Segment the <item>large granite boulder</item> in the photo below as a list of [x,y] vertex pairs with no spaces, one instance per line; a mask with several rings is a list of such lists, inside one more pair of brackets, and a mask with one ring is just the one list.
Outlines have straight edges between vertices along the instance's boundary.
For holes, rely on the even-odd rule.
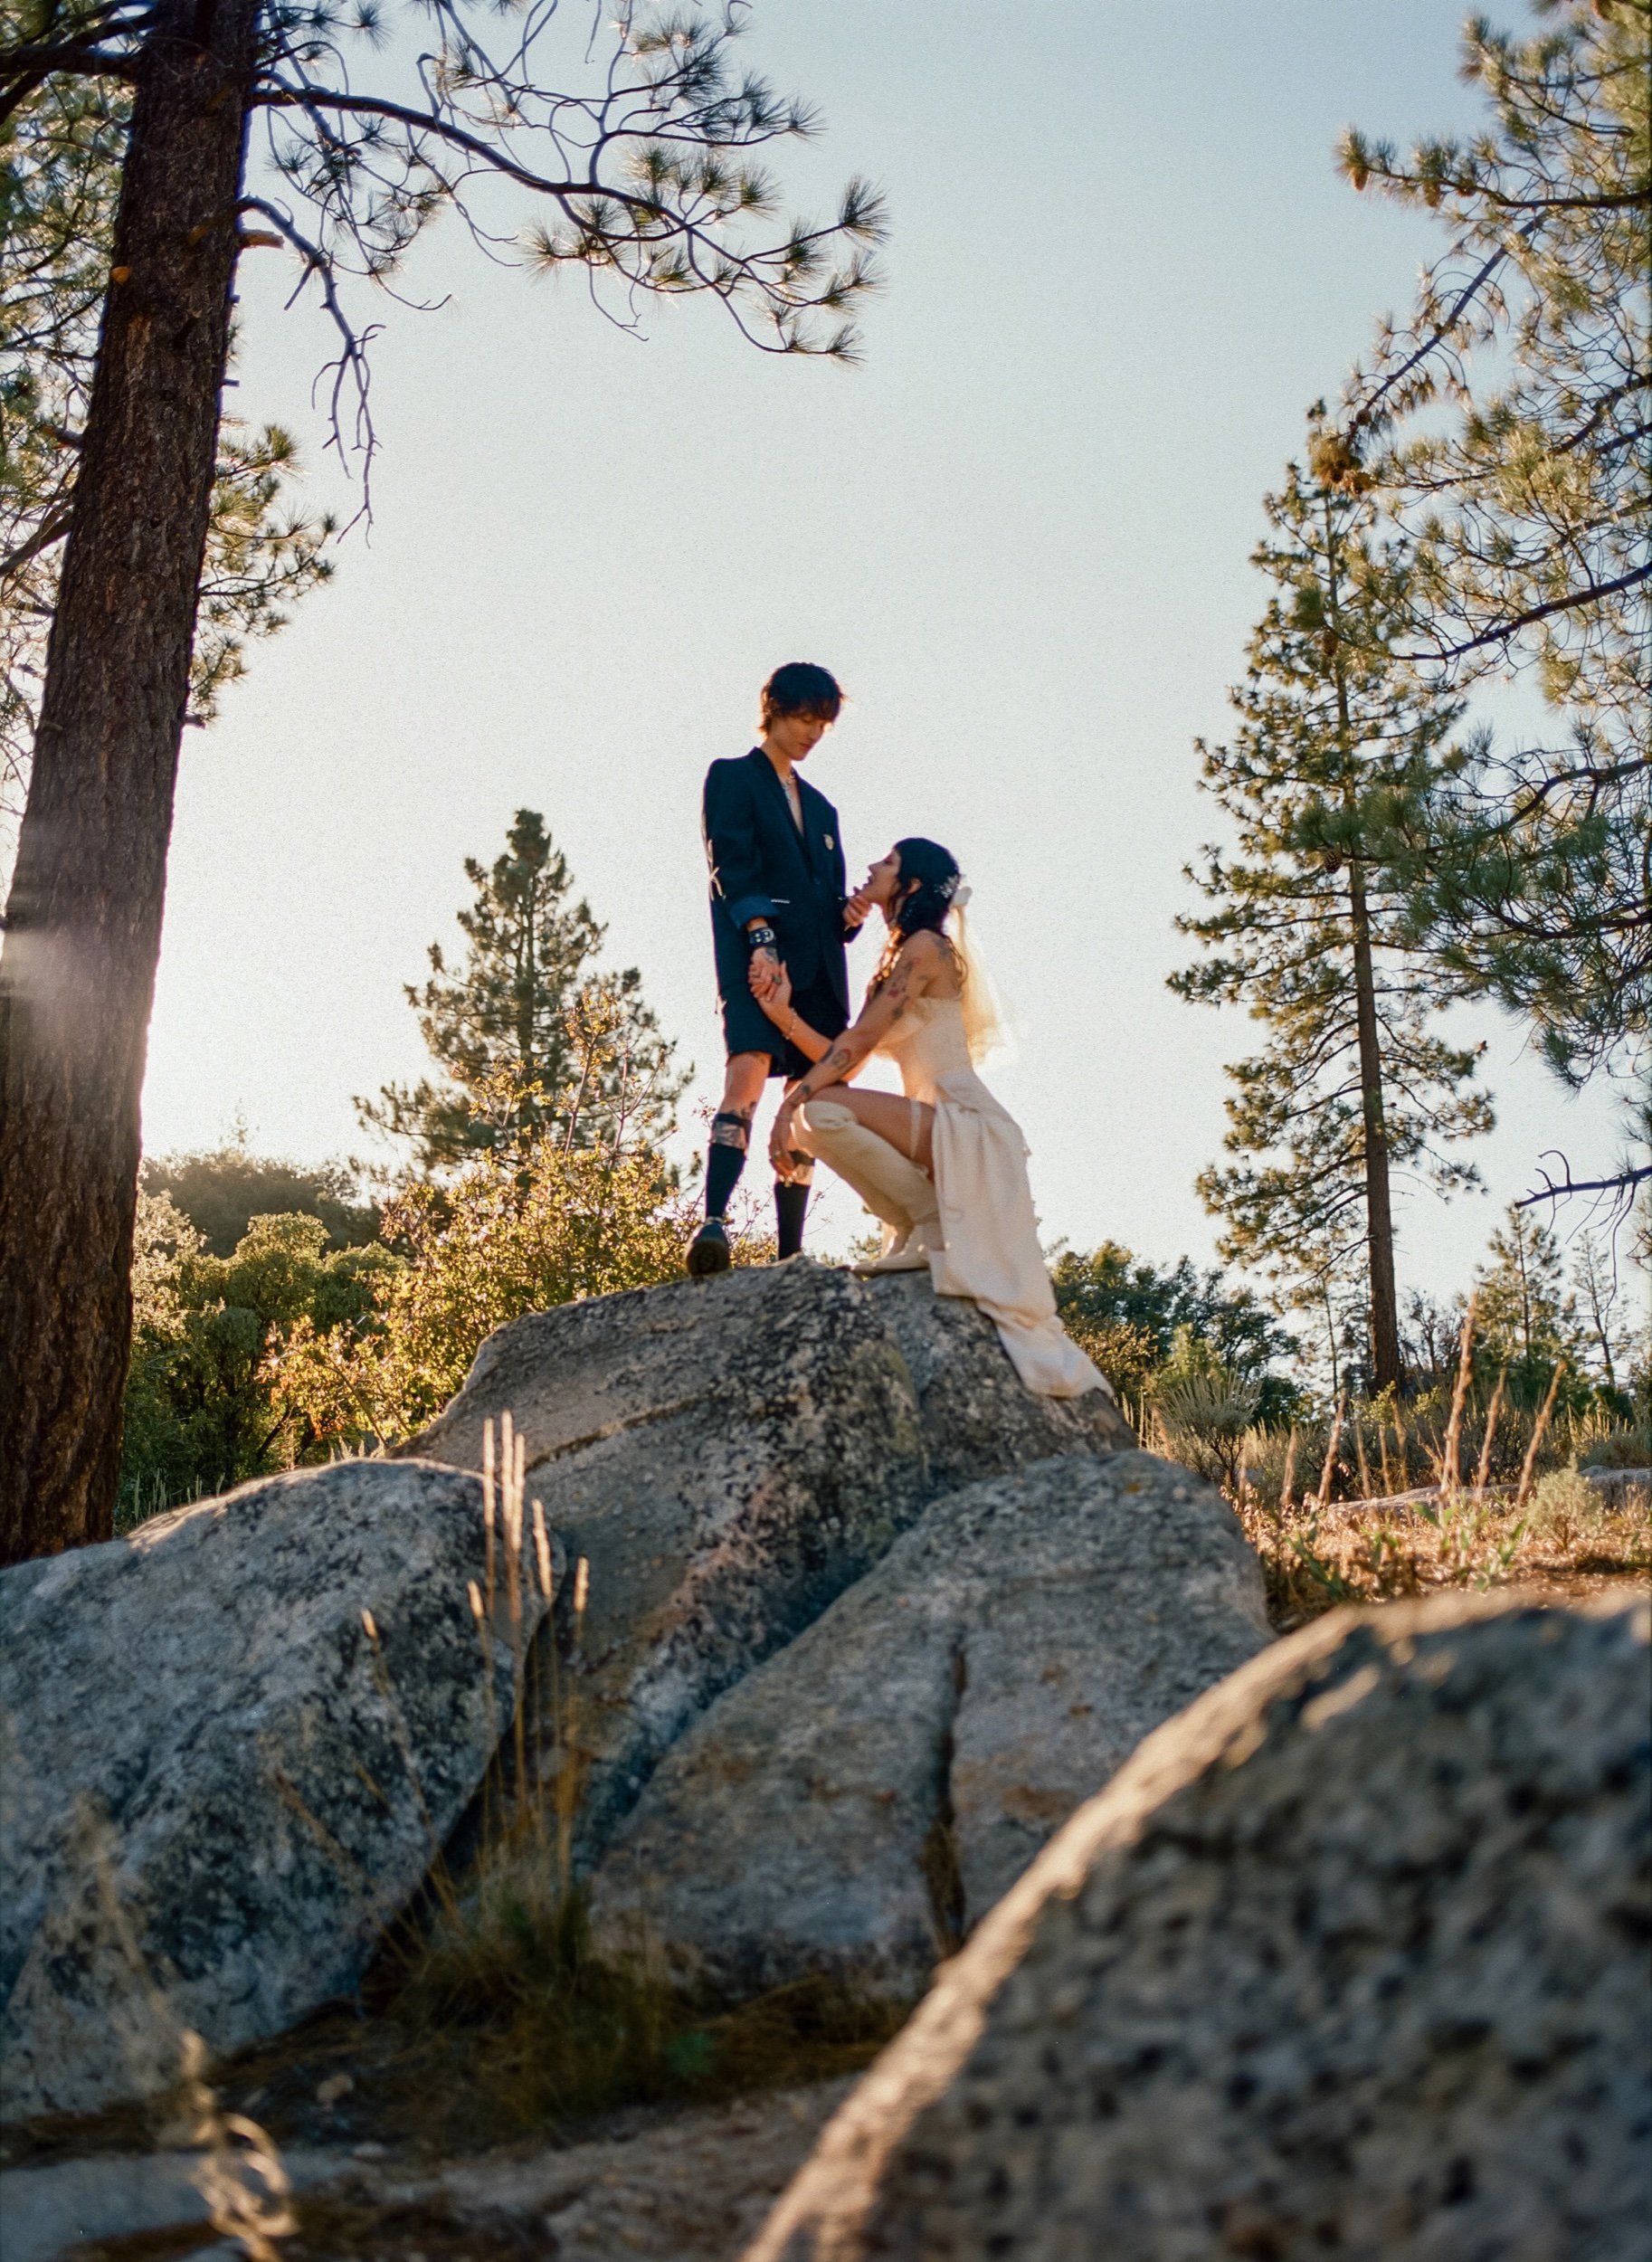
[[1002,1901],[838,2116],[749,2253],[748,2262],[853,2262],[862,2257],[1010,2262],[1185,2262],[1236,2255],[1288,2262],[1438,2262],[1465,2255],[1523,2262],[1638,2262],[1652,2210],[1648,2138],[1649,1976],[1648,1610],[1641,1600],[1572,1612],[1523,1607],[1518,1598],[1448,1599],[1322,1620],[1258,1658],[1151,1737]]
[[588,1562],[588,1603],[574,1641],[565,1588],[560,1619],[564,1669],[535,1677],[546,1702],[565,1700],[562,1728],[545,1724],[549,1764],[580,1767],[576,1853],[582,1865],[630,1809],[660,1756],[713,1698],[803,1629],[885,1552],[927,1497],[927,1466],[913,1386],[893,1339],[853,1277],[805,1263],[736,1271],[709,1284],[688,1282],[562,1307],[508,1324],[484,1342],[462,1392],[408,1451],[478,1467],[484,1422],[509,1411],[525,1443],[529,1495],[539,1498],[570,1559]]
[[660,1758],[708,1705],[801,1632],[876,1562],[935,1494],[1041,1452],[1107,1452],[1125,1431],[1110,1399],[1095,1392],[1068,1407],[1034,1398],[1022,1388],[991,1326],[974,1307],[935,1297],[926,1279],[874,1283],[802,1259],[558,1307],[508,1325],[484,1342],[461,1392],[408,1451],[476,1468],[484,1422],[509,1411],[525,1442],[530,1485],[572,1557],[589,1561],[589,1601],[576,1647],[565,1607],[560,1622],[565,1669],[539,1685],[574,1693],[578,1748],[547,1735],[546,1746],[581,1768],[577,1859],[586,1866],[629,1811]]
[[[515,1704],[514,1668],[541,1607],[484,1663],[465,1590],[485,1574],[479,1467],[485,1422],[512,1415],[562,1563],[587,1569],[559,1585],[556,1661],[531,1657],[526,1744],[535,1767],[577,1771],[579,1864],[595,1859],[683,1731],[872,1569],[937,1494],[1040,1452],[1106,1456],[1121,1430],[1108,1399],[1057,1408],[1029,1397],[978,1312],[937,1303],[926,1282],[873,1284],[804,1261],[564,1307],[500,1330],[483,1345],[463,1391],[405,1457],[276,1478],[147,1525],[129,1539],[13,1569],[3,1580],[6,1913],[0,1941],[8,2100],[14,2113],[74,2112],[169,2086],[187,2026],[219,2053],[272,2033],[356,1982],[373,1946],[466,1812]],[[379,1648],[363,1631],[364,1607],[379,1620]]]
[[1182,1468],[1144,1452],[1051,1459],[943,1498],[813,1625],[721,1698],[673,1747],[591,1880],[593,1919],[610,1944],[644,1947],[679,1979],[736,1997],[822,1971],[865,1990],[912,1996],[1078,1805],[1106,1781],[1146,1734],[1250,1657],[1269,1639],[1259,1567],[1221,1497]]
[[[471,1799],[515,1706],[517,1650],[502,1603],[484,1651],[466,1588],[487,1578],[480,1486],[450,1468],[356,1461],[266,1480],[142,1525],[132,1536],[16,1566],[0,1574],[0,2043],[7,2116],[79,2112],[167,2089],[180,2077],[181,2028],[194,2028],[216,2053],[274,2033],[358,1981],[375,1942],[423,1880],[433,1852]],[[530,1635],[544,1606],[529,1582],[519,1636]]]
[[868,1277],[863,1288],[899,1349],[916,1393],[933,1496],[1052,1455],[1129,1449],[1135,1439],[1109,1388],[1063,1400],[1036,1395],[1022,1387],[990,1318],[970,1300],[935,1296],[926,1271]]

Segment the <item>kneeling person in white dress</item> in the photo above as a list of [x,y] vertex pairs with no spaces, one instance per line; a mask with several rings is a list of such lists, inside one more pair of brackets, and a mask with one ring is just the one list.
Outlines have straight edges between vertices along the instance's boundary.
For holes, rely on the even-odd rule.
[[[972,1299],[992,1317],[1025,1385],[1041,1395],[1075,1396],[1109,1384],[1061,1327],[1040,1245],[1021,1130],[977,1075],[975,1066],[997,1032],[985,982],[972,967],[962,920],[961,876],[955,860],[936,843],[917,838],[903,840],[872,869],[858,898],[882,911],[889,936],[859,1019],[843,1035],[829,1040],[796,1014],[784,981],[761,1001],[784,1038],[815,1065],[789,1091],[773,1129],[772,1157],[780,1174],[797,1166],[793,1157],[818,1157],[847,1182],[884,1227],[883,1251],[867,1271],[928,1269],[936,1293]],[[854,1088],[849,1081],[875,1052],[898,1062],[905,1097]]]

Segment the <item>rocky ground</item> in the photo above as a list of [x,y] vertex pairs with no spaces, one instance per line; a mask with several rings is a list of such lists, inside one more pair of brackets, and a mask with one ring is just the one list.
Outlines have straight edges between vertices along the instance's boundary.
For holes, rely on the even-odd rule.
[[[436,2164],[367,2139],[352,2144],[304,2143],[282,2153],[294,2228],[278,2240],[283,2262],[501,2262],[519,2257],[555,2257],[555,2262],[735,2262],[850,2086],[842,2079],[712,2107],[638,2107],[561,2146],[527,2142]],[[216,2227],[197,2183],[201,2155],[169,2150],[140,2153],[115,2150],[74,2157],[39,2160],[0,2176],[0,2248],[8,2262],[161,2262],[170,2257],[229,2257],[242,2251]]]
[[[910,1276],[867,1283],[802,1262],[573,1306],[502,1329],[412,1458],[302,1472],[158,1519],[130,1538],[0,1574],[5,2136],[0,2222],[4,2262],[151,2262],[239,2245],[258,2262],[555,2256],[563,2262],[852,2262],[876,2255],[922,2262],[1201,2262],[1215,2258],[1638,2262],[1647,2211],[1647,1628],[1645,1606],[1463,1594],[1319,1619],[1281,1642],[1282,1570],[1334,1601],[1372,1531],[1250,1534],[1210,1485],[1134,1444],[1109,1397],[1030,1398],[983,1316]],[[527,1489],[504,1504],[470,1473],[507,1412],[520,1423]],[[1457,1522],[1453,1577],[1479,1585],[1491,1530]]]

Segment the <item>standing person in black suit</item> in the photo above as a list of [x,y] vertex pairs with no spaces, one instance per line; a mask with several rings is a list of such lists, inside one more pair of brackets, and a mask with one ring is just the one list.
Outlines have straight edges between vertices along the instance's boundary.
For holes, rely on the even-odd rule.
[[[845,943],[858,932],[869,907],[846,891],[846,867],[837,812],[796,773],[840,712],[841,689],[827,670],[798,661],[779,668],[763,689],[760,744],[745,756],[712,763],[704,788],[703,831],[708,864],[715,955],[727,1057],[724,1095],[712,1124],[706,1174],[706,1218],[687,1251],[688,1270],[697,1278],[722,1272],[731,1264],[726,1210],[745,1165],[756,1107],[771,1077],[794,1082],[812,1063],[762,1007],[785,971],[797,1022],[834,1037],[848,1025],[850,1003]],[[801,1251],[808,1198],[810,1158],[799,1154],[790,1182],[774,1182],[778,1252],[782,1259]]]

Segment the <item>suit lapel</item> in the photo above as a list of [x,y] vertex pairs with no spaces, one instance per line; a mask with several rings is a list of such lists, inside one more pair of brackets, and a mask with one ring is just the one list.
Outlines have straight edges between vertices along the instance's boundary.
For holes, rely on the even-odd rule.
[[824,796],[800,775],[797,780],[802,822],[801,831],[793,814],[783,785],[765,754],[759,748],[753,750],[748,758],[760,768],[766,782],[766,791],[771,794],[812,874],[830,873],[835,847],[835,814]]
[[835,821],[831,805],[815,788],[800,779],[800,797],[803,818],[803,835],[810,864],[816,870],[829,869],[831,857],[835,845],[831,828]]
[[793,837],[802,841],[806,840],[808,829],[806,803],[802,802],[803,789],[800,779],[800,804],[804,807],[804,825],[801,835],[783,784],[768,757],[759,749],[755,749],[749,758],[759,766],[767,783],[767,788],[775,802]]

